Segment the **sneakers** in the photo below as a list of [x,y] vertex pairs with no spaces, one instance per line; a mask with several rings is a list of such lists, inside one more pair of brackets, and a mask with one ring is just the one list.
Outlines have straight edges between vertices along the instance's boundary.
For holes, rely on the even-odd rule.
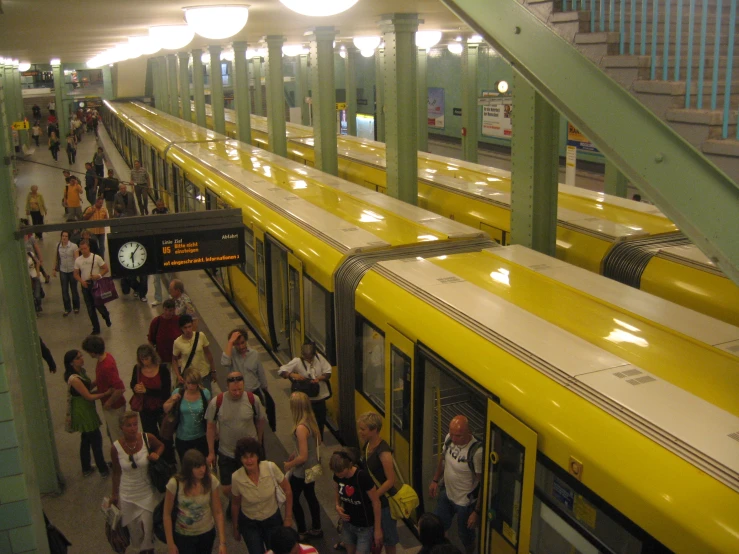
[[92,475],[95,471],[93,468],[88,468],[90,469],[83,470],[83,475],[84,477],[88,477]]
[[106,319],[105,317],[105,322],[107,326],[107,327],[111,327],[112,323],[110,318],[109,315]]
[[72,312],[70,311],[66,311],[63,313],[63,317],[67,317]]
[[152,308],[153,307],[159,306],[160,302],[156,300],[151,303]]
[[135,292],[133,292],[133,297],[136,298],[138,298],[139,297],[138,292],[133,291]]
[[105,471],[100,471],[100,475],[102,479],[106,479],[110,476],[110,472],[107,468]]
[[142,296],[141,298],[140,296],[140,301],[146,303],[148,300],[146,296]]

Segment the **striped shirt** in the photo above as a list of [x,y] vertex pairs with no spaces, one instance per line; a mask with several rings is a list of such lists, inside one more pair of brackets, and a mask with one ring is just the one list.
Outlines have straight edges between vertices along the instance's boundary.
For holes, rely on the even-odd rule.
[[138,185],[148,185],[148,173],[145,168],[141,167],[142,168],[136,169],[135,168],[131,170],[131,181]]
[[66,273],[72,273],[74,270],[74,265],[75,259],[74,254],[78,247],[77,245],[69,241],[66,247],[59,243],[57,248],[58,254],[58,271]]
[[[89,206],[85,211],[83,218],[89,220],[105,220],[109,219],[109,214],[106,207],[102,207],[98,210],[93,206]],[[97,235],[105,233],[105,227],[100,227],[96,228],[89,228],[90,232]],[[88,218],[86,217],[89,213],[93,214]]]

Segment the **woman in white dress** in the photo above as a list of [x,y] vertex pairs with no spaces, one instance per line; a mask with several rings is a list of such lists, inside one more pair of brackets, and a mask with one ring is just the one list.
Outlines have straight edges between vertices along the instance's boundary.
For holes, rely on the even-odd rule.
[[114,443],[111,449],[111,457],[113,468],[112,492],[111,501],[119,507],[122,517],[121,524],[128,527],[131,547],[137,552],[144,554],[154,554],[153,512],[160,499],[159,493],[153,488],[148,473],[148,461],[155,461],[161,456],[165,448],[164,444],[151,434],[146,434],[151,453],[148,449],[138,428],[138,412],[128,411],[121,416],[120,423],[122,437]]

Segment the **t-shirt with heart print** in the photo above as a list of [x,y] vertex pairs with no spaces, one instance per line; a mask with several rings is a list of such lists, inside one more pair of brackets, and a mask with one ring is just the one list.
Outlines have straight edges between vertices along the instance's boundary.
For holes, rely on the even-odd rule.
[[339,495],[343,511],[350,517],[349,523],[355,526],[362,527],[370,527],[374,525],[374,514],[371,500],[367,492],[376,487],[371,477],[363,470],[357,469],[352,477],[344,478],[340,478],[334,475],[333,479],[337,483]]

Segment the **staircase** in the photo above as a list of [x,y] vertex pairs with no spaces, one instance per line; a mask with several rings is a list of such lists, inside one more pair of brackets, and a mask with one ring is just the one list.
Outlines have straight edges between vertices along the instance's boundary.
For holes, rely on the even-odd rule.
[[735,182],[739,182],[739,135],[737,129],[739,114],[739,50],[735,44],[739,36],[737,32],[736,0],[657,0],[656,13],[654,0],[558,0],[554,1],[526,0],[529,10],[610,76],[726,173]]

